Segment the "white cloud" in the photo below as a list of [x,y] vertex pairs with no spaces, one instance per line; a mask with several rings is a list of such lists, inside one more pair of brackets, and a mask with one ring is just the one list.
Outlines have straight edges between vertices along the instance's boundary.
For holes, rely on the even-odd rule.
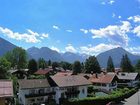
[[91,37],[95,39],[96,38],[106,38],[115,43],[122,45],[128,45],[129,38],[127,34],[129,31],[130,33],[131,25],[128,21],[123,21],[121,23],[123,24],[119,25],[110,25],[104,28],[96,29],[90,29],[90,32],[94,35]]
[[65,30],[68,32],[72,32],[72,30]]
[[115,48],[120,47],[119,45],[108,44],[100,43],[102,44],[98,44],[97,46],[90,46],[92,45],[85,46],[81,46],[80,49],[82,53],[85,53],[91,55],[96,55],[102,52]]
[[101,4],[103,5],[110,4],[111,5],[115,3],[115,0],[105,0],[107,1],[102,1]]
[[87,32],[89,31],[85,29],[81,29],[79,30],[85,34],[89,33]]
[[136,27],[135,27],[133,31],[134,34],[136,34],[136,36],[140,37],[140,25]]
[[40,39],[44,40],[43,39],[45,38],[41,36]]
[[39,40],[39,38],[40,34],[36,32],[31,31],[33,30],[28,29],[27,32],[28,33],[22,33],[14,32],[11,30],[7,28],[0,27],[0,33],[1,33],[10,38],[18,40],[22,40],[29,43],[34,43],[41,42],[41,40]]
[[137,47],[131,47],[125,48],[125,49],[133,54],[138,55],[140,55],[140,47],[139,46]]
[[123,17],[119,16],[117,17],[120,19]]
[[29,43],[37,43],[42,41],[40,39],[48,38],[49,35],[44,33],[41,34],[33,31],[29,29],[28,28],[26,33],[13,32],[12,30],[11,30],[7,28],[0,27],[0,33],[8,37],[9,38],[15,39],[16,40],[20,40],[21,42],[21,40],[26,42]]
[[112,5],[112,4],[116,2],[114,0],[110,0],[108,3]]
[[68,44],[65,48],[66,51],[69,52],[76,53],[78,51],[70,44]]
[[59,52],[61,51],[57,48],[53,46],[50,48],[55,51]]
[[42,37],[47,38],[48,38],[49,34],[47,33],[48,34],[43,33],[42,36]]
[[59,26],[53,25],[53,28],[57,30],[61,29],[58,27]]
[[133,20],[135,23],[140,22],[140,15],[135,15],[137,16],[131,16],[127,19],[129,20]]

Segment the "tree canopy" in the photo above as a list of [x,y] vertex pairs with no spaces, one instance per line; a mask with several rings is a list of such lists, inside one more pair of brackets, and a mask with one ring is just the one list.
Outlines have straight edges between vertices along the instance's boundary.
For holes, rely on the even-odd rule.
[[122,57],[120,66],[123,72],[133,72],[134,70],[134,69],[129,58],[128,58],[127,54],[123,55]]
[[114,72],[115,71],[113,61],[111,56],[109,56],[107,63],[107,72]]
[[86,60],[85,65],[86,73],[93,73],[91,72],[96,73],[100,73],[101,71],[101,69],[98,61],[96,57],[95,56],[91,56],[87,59]]
[[55,70],[56,70],[56,67],[59,67],[59,63],[57,62],[53,62],[52,65],[52,69]]
[[36,72],[38,68],[37,65],[37,63],[35,59],[30,59],[32,60],[29,60],[28,66],[29,72],[28,70],[29,74],[32,74]]
[[45,68],[47,67],[47,63],[46,62],[43,58],[39,58],[38,63],[38,68],[46,69]]
[[7,79],[9,75],[8,70],[10,69],[11,63],[7,61],[3,56],[1,59],[0,57],[0,79]]
[[135,67],[136,67],[136,72],[137,70],[140,74],[140,60],[138,60]]
[[80,61],[75,61],[73,65],[73,74],[76,74],[81,73],[81,65]]
[[5,58],[11,63],[11,67],[19,69],[23,69],[27,67],[27,55],[25,50],[19,47],[16,48],[9,52],[5,54]]

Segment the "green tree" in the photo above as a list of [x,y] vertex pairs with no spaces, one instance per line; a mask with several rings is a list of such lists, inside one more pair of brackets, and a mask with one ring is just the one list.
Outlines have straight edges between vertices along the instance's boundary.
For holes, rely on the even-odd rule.
[[57,62],[53,62],[52,65],[52,69],[55,70],[56,70],[56,67],[59,67],[59,63]]
[[81,73],[81,65],[80,61],[75,61],[73,65],[73,74],[78,75],[76,74]]
[[137,72],[138,71],[140,74],[140,60],[138,60],[135,66]]
[[123,55],[122,57],[120,66],[123,72],[133,72],[134,70],[134,69],[129,58],[128,58],[127,54]]
[[51,60],[49,58],[48,65],[49,66],[51,66]]
[[18,47],[14,49],[6,54],[5,53],[5,58],[11,63],[11,67],[19,69],[19,70],[22,69],[26,68],[27,64],[27,55],[25,50],[19,47]]
[[101,69],[98,61],[95,56],[91,56],[87,59],[86,60],[85,65],[86,73],[92,73],[90,72],[96,73],[100,73],[101,71]]
[[45,68],[47,67],[47,63],[46,62],[43,58],[39,58],[38,63],[38,68],[46,69]]
[[65,70],[72,70],[72,64],[71,63],[62,61],[61,63],[60,61],[60,66]]
[[115,71],[113,61],[111,56],[109,56],[107,63],[107,72],[114,72]]
[[28,66],[29,72],[28,70],[29,74],[32,74],[36,72],[38,68],[37,67],[37,63],[35,59],[30,59],[32,60],[29,60]]
[[11,63],[7,61],[3,56],[1,59],[0,57],[0,79],[7,79],[9,76],[8,70],[10,69]]

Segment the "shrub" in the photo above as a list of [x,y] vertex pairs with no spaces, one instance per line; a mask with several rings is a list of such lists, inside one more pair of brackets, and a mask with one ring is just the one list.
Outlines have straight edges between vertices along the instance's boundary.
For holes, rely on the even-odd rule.
[[82,99],[77,99],[79,98],[72,99],[65,101],[64,100],[64,105],[104,105],[110,102],[119,102],[129,97],[135,93],[136,91],[137,93],[137,89],[135,88],[131,89],[126,88],[122,89],[119,89],[115,91],[111,92],[113,93],[107,96],[101,97],[97,96],[99,97],[89,97]]

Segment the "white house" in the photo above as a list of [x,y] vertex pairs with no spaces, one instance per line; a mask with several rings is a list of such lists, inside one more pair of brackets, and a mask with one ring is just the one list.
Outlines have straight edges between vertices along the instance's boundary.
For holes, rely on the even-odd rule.
[[89,80],[91,81],[94,87],[94,88],[103,90],[110,91],[115,90],[117,87],[117,78],[116,74],[109,73],[111,74],[105,73],[106,74],[102,73],[104,74],[93,74],[92,78],[91,76]]
[[55,98],[55,92],[53,87],[51,87],[47,79],[31,79],[29,80],[20,80],[18,81],[19,85],[19,92],[18,96],[19,102],[21,105],[32,105],[36,104],[35,105],[37,104],[48,103],[48,101]]
[[137,86],[139,82],[139,78],[140,78],[138,73],[131,73],[123,72],[119,72],[118,74],[117,72],[118,82],[118,86],[124,86],[133,87]]
[[66,99],[73,98],[83,98],[87,97],[87,89],[88,85],[91,85],[91,82],[87,80],[87,79],[82,76],[76,75],[70,75],[64,76],[54,75],[56,76],[51,76],[51,78],[56,84],[56,91],[55,89],[56,93],[55,98],[57,104],[61,103],[60,100],[63,99],[68,98]]

